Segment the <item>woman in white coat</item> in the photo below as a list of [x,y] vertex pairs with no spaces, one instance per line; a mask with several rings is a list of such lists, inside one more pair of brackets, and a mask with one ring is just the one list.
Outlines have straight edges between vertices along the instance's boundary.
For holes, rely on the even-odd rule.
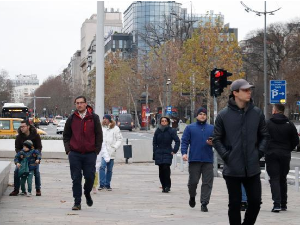
[[113,167],[117,149],[121,146],[123,137],[119,128],[111,117],[110,115],[104,115],[102,124],[103,136],[103,141],[105,144],[110,160],[109,162],[106,162],[102,156],[100,169],[99,174],[100,172],[100,185],[98,189],[98,190],[102,190],[105,189],[109,191],[113,190],[112,189],[110,183],[111,183]]

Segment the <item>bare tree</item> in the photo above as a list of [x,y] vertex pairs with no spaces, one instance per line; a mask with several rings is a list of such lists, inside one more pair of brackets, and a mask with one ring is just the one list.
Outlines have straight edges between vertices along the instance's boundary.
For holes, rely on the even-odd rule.
[[8,78],[8,72],[6,70],[2,69],[0,72],[0,103],[9,102],[11,101],[11,97],[12,87],[11,81]]

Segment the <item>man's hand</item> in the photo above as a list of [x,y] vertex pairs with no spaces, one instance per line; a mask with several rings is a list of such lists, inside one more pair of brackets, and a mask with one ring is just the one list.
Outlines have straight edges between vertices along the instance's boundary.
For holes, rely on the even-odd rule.
[[35,163],[38,164],[40,163],[40,160],[36,160]]
[[21,166],[21,164],[19,163],[17,163],[17,167],[20,168]]
[[170,153],[173,155],[176,153],[172,152]]
[[209,145],[212,146],[212,139],[209,139],[205,142]]
[[188,158],[187,154],[185,154],[182,156],[183,160],[183,161],[187,161],[188,159]]

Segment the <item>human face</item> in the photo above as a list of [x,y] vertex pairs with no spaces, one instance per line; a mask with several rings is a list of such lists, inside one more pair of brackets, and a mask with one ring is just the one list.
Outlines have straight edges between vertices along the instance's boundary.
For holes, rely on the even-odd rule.
[[25,134],[29,132],[29,126],[25,123],[21,123],[20,128],[22,133],[26,133]]
[[82,113],[86,110],[87,104],[83,98],[79,98],[75,100],[76,109],[81,113]]
[[197,115],[196,119],[197,117],[197,121],[198,120],[202,122],[203,122],[207,119],[207,115],[205,113],[201,112]]
[[107,118],[103,118],[103,124],[105,125],[109,125],[109,120]]
[[235,99],[241,102],[244,102],[245,103],[250,101],[251,97],[252,89],[250,88],[246,89],[239,89],[238,93],[237,91],[234,91]]
[[24,144],[23,149],[23,150],[27,152],[27,151],[31,150],[26,146]]
[[164,125],[162,126],[168,125],[168,120],[166,118],[162,118],[161,121],[161,125]]

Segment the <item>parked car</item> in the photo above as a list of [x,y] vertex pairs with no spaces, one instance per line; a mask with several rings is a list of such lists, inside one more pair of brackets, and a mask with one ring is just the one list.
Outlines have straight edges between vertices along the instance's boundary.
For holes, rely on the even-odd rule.
[[132,130],[134,126],[132,116],[131,114],[119,114],[118,120],[117,124],[121,131],[122,130],[127,130],[132,131]]
[[[21,122],[22,121],[24,120],[20,118],[19,118],[0,118],[0,135],[17,135],[18,131],[19,126],[20,128]],[[37,129],[37,133],[41,135],[45,135],[48,134],[44,131],[40,129]]]
[[67,120],[62,120],[58,123],[57,128],[57,129],[56,133],[58,134],[62,134],[63,133],[66,121]]
[[49,125],[49,122],[47,118],[43,117],[41,117],[40,120],[40,125]]
[[58,125],[61,120],[63,120],[63,117],[61,116],[55,116],[55,117],[53,121],[53,125]]

